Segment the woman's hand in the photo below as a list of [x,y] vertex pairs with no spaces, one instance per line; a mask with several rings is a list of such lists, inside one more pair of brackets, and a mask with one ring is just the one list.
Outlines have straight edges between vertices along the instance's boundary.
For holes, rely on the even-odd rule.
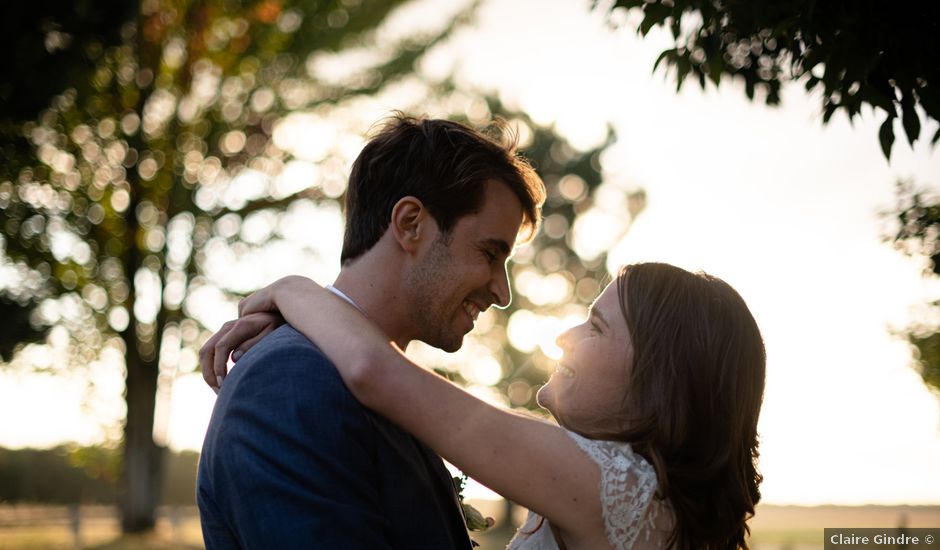
[[282,308],[279,304],[289,303],[306,294],[314,294],[318,292],[328,292],[310,278],[293,275],[284,277],[242,299],[238,306],[239,317],[258,312],[279,312]]
[[204,379],[209,386],[218,393],[222,382],[227,373],[227,361],[231,353],[233,361],[237,361],[242,355],[268,334],[285,322],[278,312],[264,311],[256,311],[240,315],[239,319],[227,322],[204,344],[199,353],[201,367]]
[[230,355],[233,361],[237,361],[240,357],[264,337],[285,322],[278,304],[297,299],[305,293],[314,293],[319,290],[325,292],[320,286],[310,279],[299,276],[287,276],[253,293],[241,301],[238,307],[239,319],[227,322],[204,344],[199,353],[201,367],[204,379],[209,386],[218,392],[227,373],[227,361]]

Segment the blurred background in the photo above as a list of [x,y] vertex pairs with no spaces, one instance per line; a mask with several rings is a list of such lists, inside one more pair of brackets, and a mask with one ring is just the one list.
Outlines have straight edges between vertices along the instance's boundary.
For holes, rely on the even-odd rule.
[[[450,355],[414,343],[408,354],[492,402],[541,414],[533,398],[560,355],[554,336],[583,318],[591,301],[624,263],[655,260],[719,275],[741,292],[762,328],[768,351],[768,379],[761,422],[762,503],[750,525],[756,548],[822,548],[822,527],[940,526],[940,284],[940,152],[934,147],[940,136],[940,9],[931,4],[788,0],[721,4],[703,1],[457,0],[169,0],[66,2],[38,0],[0,8],[0,253],[0,548],[201,548],[194,498],[195,463],[215,397],[197,372],[197,351],[209,334],[235,315],[237,299],[285,274],[302,274],[328,284],[339,270],[346,177],[371,125],[396,110],[483,125],[498,116],[509,120],[549,190],[542,233],[511,260],[512,307],[483,314],[460,352]],[[474,536],[486,548],[503,548],[524,512],[472,482],[466,496],[498,522],[491,532]]]

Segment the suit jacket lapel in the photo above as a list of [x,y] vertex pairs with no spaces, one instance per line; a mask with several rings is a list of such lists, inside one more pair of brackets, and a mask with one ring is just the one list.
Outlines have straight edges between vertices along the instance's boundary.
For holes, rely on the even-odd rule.
[[435,483],[442,496],[446,497],[446,501],[452,503],[450,515],[455,529],[465,532],[467,531],[466,522],[462,507],[459,500],[453,478],[440,457],[422,443],[415,438],[415,442],[418,446],[429,469],[434,473]]

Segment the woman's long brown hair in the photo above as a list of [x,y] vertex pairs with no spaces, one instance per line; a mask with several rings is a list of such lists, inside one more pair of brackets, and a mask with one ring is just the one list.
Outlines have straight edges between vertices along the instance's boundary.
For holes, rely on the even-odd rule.
[[763,341],[756,322],[740,295],[721,279],[702,273],[694,274],[668,264],[644,263],[623,267],[616,283],[622,311],[630,332],[634,352],[624,399],[624,429],[618,433],[584,434],[594,438],[626,441],[655,467],[659,484],[658,497],[668,499],[676,519],[669,547],[684,549],[747,549],[748,524],[760,499],[759,485],[763,479],[755,464],[759,456],[757,425],[763,397],[766,357]]

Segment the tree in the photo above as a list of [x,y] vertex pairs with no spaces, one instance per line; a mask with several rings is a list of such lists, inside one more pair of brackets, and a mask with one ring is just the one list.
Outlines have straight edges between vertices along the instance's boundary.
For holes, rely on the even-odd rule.
[[[887,237],[899,249],[910,255],[917,255],[926,258],[929,269],[929,276],[940,276],[940,202],[915,189],[911,184],[899,183],[898,188],[899,203],[893,215],[897,222],[895,234]],[[904,334],[915,351],[915,365],[926,385],[940,391],[940,332],[936,324],[924,321],[908,328]],[[936,301],[928,305],[936,312],[940,306],[940,301]]]
[[[108,348],[124,355],[127,414],[123,429],[122,526],[128,532],[152,529],[161,479],[162,449],[153,439],[155,401],[161,369],[176,368],[161,361],[167,350],[197,347],[202,334],[185,310],[187,295],[211,282],[204,277],[205,245],[218,234],[218,220],[239,221],[255,212],[281,207],[302,197],[323,199],[322,187],[283,194],[272,182],[288,157],[271,139],[276,123],[290,111],[336,105],[351,98],[373,94],[411,72],[423,52],[448,33],[449,28],[388,42],[374,31],[401,2],[376,0],[349,2],[204,0],[178,1],[145,0],[139,3],[12,3],[4,8],[5,39],[11,46],[1,72],[0,96],[4,101],[0,178],[0,224],[4,261],[16,280],[1,290],[3,310],[19,316],[15,332],[6,333],[0,351],[6,356],[15,343],[40,337],[43,326],[64,327],[71,338],[71,361],[79,368]],[[335,56],[358,48],[376,52],[369,65],[344,82],[321,77],[311,67],[312,55]],[[265,189],[247,198],[224,196],[241,174],[257,174]],[[25,68],[37,70],[36,84],[21,82]],[[21,322],[28,311],[31,324]]]
[[[106,504],[116,504],[117,480],[120,468],[119,450],[111,447],[92,446],[60,445],[51,449],[25,449],[11,450],[0,447],[0,500],[6,504]],[[196,476],[198,453],[190,451],[166,453],[164,483],[161,504],[173,506],[193,506],[195,501]]]
[[576,149],[551,129],[540,127],[524,113],[511,112],[496,99],[488,98],[485,113],[508,120],[518,130],[523,151],[546,184],[547,198],[542,211],[542,227],[533,240],[516,251],[511,261],[512,303],[503,310],[489,309],[466,338],[463,348],[456,354],[448,354],[419,345],[416,355],[419,363],[433,367],[439,372],[505,405],[539,412],[534,390],[545,383],[558,358],[554,340],[563,327],[583,321],[589,307],[611,277],[607,263],[607,251],[622,238],[645,206],[645,191],[616,181],[606,181],[602,169],[602,158],[606,149],[615,142],[616,136],[610,130],[605,141],[586,151]]
[[[743,79],[748,99],[753,99],[757,90],[762,91],[767,104],[778,104],[782,82],[804,79],[807,92],[821,87],[824,124],[840,109],[852,120],[865,104],[887,114],[878,134],[883,153],[888,159],[895,138],[894,123],[899,120],[911,145],[920,137],[922,126],[918,106],[928,119],[940,120],[940,4],[927,1],[908,2],[902,5],[873,1],[775,0],[771,2],[696,0],[616,0],[609,9],[643,10],[638,32],[644,36],[655,26],[664,26],[670,31],[676,47],[663,51],[653,69],[663,61],[676,72],[677,89],[689,75],[697,79],[703,89],[709,80],[718,85],[723,75]],[[935,145],[940,138],[940,130],[930,140]]]
[[[0,42],[4,51],[17,53],[0,57],[0,100],[4,107],[0,122],[0,157],[9,162],[20,162],[29,156],[27,142],[18,138],[20,126],[26,121],[34,119],[40,110],[47,107],[52,98],[73,83],[88,83],[95,64],[85,53],[86,49],[114,46],[120,41],[119,31],[124,23],[134,18],[133,5],[125,2],[106,1],[91,3],[66,3],[44,2],[17,3],[4,6],[4,15],[0,21]],[[7,293],[0,294],[0,315],[9,321],[12,329],[0,334],[0,360],[9,360],[16,344],[39,341],[46,336],[46,330],[30,321],[30,293]],[[16,167],[8,167],[8,173],[13,173]]]
[[114,450],[97,447],[79,448],[64,446],[46,450],[27,449],[11,450],[0,448],[0,501],[17,504],[53,503],[58,504],[93,503],[110,503],[114,501],[115,485],[112,474],[116,472]]
[[[151,529],[163,473],[163,448],[153,439],[155,399],[165,381],[197,367],[191,359],[214,325],[202,321],[194,304],[198,294],[213,289],[232,301],[261,283],[227,280],[212,269],[218,258],[257,263],[264,249],[288,239],[284,223],[319,211],[338,212],[348,167],[372,118],[370,99],[388,94],[400,109],[483,124],[498,114],[510,119],[549,189],[543,233],[519,255],[511,270],[517,295],[511,310],[495,312],[466,349],[481,352],[497,364],[495,377],[459,367],[453,358],[431,358],[428,363],[513,406],[534,408],[533,388],[548,376],[551,346],[512,337],[518,330],[582,314],[607,276],[605,251],[592,236],[592,227],[603,224],[608,242],[622,236],[643,206],[643,195],[602,179],[600,156],[614,137],[590,151],[576,151],[554,132],[478,93],[416,76],[413,69],[424,53],[466,20],[473,4],[444,28],[399,36],[378,30],[399,3],[376,0],[334,2],[209,0],[169,2],[146,0],[128,10],[116,4],[76,3],[72,6],[10,5],[7,31],[13,47],[32,52],[27,61],[8,60],[1,68],[0,98],[14,106],[0,120],[0,240],[5,268],[15,279],[0,290],[0,306],[14,318],[14,331],[3,331],[0,349],[5,358],[52,327],[53,334],[67,334],[72,367],[81,368],[107,353],[124,357],[127,415],[124,423],[120,495],[123,529],[128,532]],[[277,132],[288,133],[296,120],[311,116],[331,131],[328,148],[315,154],[299,152]],[[36,87],[19,85],[25,67],[41,67]],[[339,242],[342,233],[315,226],[313,240]],[[306,252],[328,255],[311,244]]]
[[[922,136],[922,119],[940,121],[940,4],[926,1],[897,4],[869,1],[776,0],[769,2],[694,0],[616,0],[608,9],[643,12],[637,31],[645,37],[656,25],[670,30],[675,47],[662,52],[653,68],[664,62],[675,71],[678,90],[690,75],[704,88],[709,80],[717,86],[723,76],[743,79],[746,95],[752,101],[759,90],[768,105],[779,104],[782,83],[804,79],[807,92],[820,89],[824,125],[840,109],[852,121],[865,106],[886,113],[878,135],[884,157],[889,160],[895,137],[895,122],[900,122],[910,146]],[[920,252],[930,258],[934,275],[940,275],[940,204],[900,184],[898,210],[893,214],[899,222],[899,230],[892,238],[899,248]],[[940,329],[921,325],[911,328],[905,335],[917,353],[916,363],[928,387],[940,388]],[[933,146],[940,140],[940,129],[930,139]]]

